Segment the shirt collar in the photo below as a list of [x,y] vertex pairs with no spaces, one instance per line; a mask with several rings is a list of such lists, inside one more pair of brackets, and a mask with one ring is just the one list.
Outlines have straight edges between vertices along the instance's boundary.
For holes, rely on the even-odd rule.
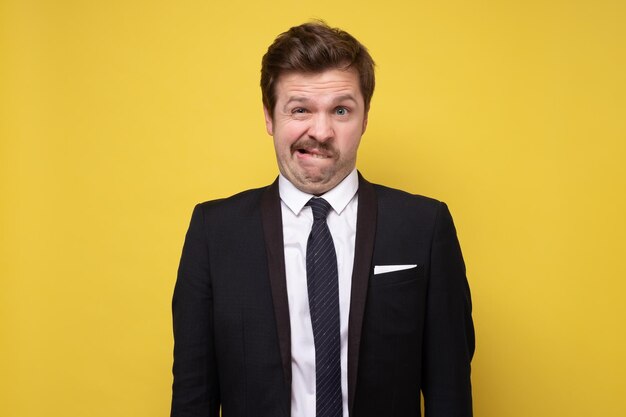
[[[355,168],[351,173],[342,180],[337,186],[320,196],[326,200],[337,214],[341,213],[352,199],[358,190],[358,176]],[[286,178],[281,173],[279,176],[279,191],[280,197],[283,202],[297,217],[305,205],[314,195],[303,192],[297,188]]]

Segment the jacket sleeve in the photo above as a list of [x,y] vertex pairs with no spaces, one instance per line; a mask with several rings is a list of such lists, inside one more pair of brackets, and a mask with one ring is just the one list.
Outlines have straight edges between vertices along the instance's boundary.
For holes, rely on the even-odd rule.
[[206,225],[202,206],[198,205],[194,210],[183,248],[172,303],[174,339],[173,390],[172,396],[171,417],[219,417],[220,402],[213,328],[213,296],[210,275]]
[[429,279],[424,334],[422,387],[425,403],[425,417],[472,417],[472,400],[470,376],[470,364],[475,348],[474,331],[471,315],[471,298],[465,271],[465,267],[452,218],[445,203],[440,203],[436,219],[431,249]]

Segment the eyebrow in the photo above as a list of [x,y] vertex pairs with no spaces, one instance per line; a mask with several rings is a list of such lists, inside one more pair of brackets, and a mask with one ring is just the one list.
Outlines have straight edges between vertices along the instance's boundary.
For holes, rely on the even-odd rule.
[[[283,108],[285,110],[290,103],[295,102],[302,103],[306,103],[312,101],[308,98],[303,96],[293,96],[288,99]],[[357,103],[356,98],[351,94],[345,94],[336,97],[331,101],[334,103],[339,103],[347,100],[352,102]]]
[[346,94],[337,97],[333,100],[335,103],[344,101],[348,100],[357,103],[357,101],[355,97],[351,94]]
[[285,107],[287,107],[287,105],[293,102],[299,102],[304,103],[310,101],[308,98],[301,96],[293,96],[289,98],[285,104]]

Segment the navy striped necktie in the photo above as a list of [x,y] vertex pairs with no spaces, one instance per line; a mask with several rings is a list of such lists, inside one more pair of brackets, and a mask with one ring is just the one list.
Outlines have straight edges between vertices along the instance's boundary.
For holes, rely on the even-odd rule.
[[306,261],[308,297],[314,338],[316,370],[316,417],[342,417],[343,408],[341,387],[340,332],[337,258],[335,249],[326,218],[331,208],[330,204],[322,198],[313,197],[307,204],[312,208],[314,220],[307,244]]

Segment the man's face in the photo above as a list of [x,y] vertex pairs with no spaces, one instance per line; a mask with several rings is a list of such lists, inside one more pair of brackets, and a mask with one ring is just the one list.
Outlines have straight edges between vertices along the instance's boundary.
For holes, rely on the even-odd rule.
[[310,194],[320,195],[334,187],[346,177],[355,167],[358,146],[367,124],[367,118],[357,72],[353,70],[330,69],[319,73],[287,73],[280,76],[276,85],[276,104],[272,116],[271,109],[264,109],[267,132],[273,136],[276,155],[280,172],[299,189]]

